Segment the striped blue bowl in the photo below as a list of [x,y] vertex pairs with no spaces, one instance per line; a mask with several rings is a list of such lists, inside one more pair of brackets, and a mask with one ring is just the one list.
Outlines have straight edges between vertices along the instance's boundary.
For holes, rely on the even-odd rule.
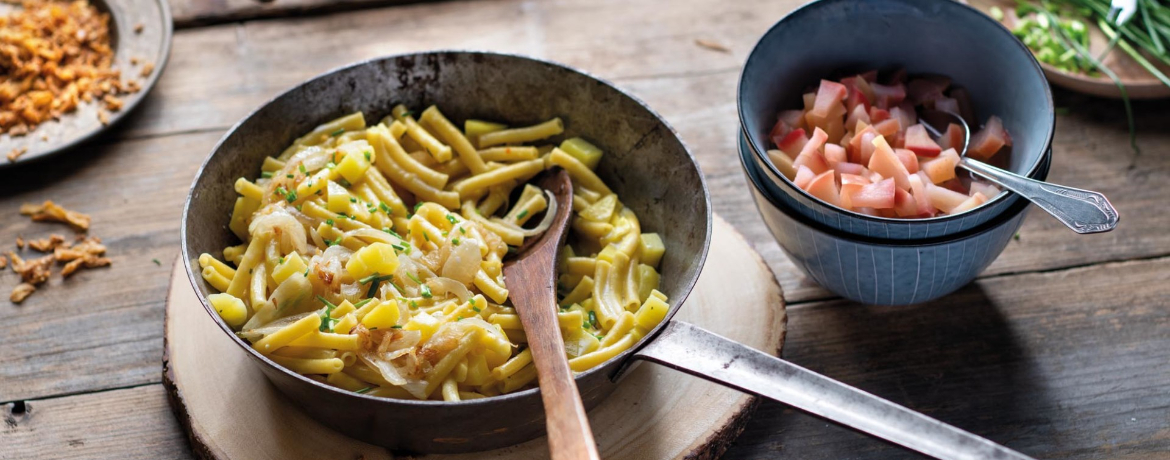
[[1030,203],[1020,200],[994,220],[978,227],[949,237],[926,239],[913,242],[863,237],[848,234],[808,219],[767,192],[745,140],[740,139],[739,156],[756,205],[767,226],[788,257],[809,277],[825,288],[847,299],[872,305],[901,305],[925,302],[945,296],[970,282],[998,256],[1012,239],[1022,223]]
[[964,234],[998,220],[1010,209],[1025,201],[1015,193],[1005,192],[973,210],[953,215],[924,219],[897,219],[869,216],[835,207],[792,185],[766,158],[769,132],[779,111],[801,106],[801,94],[820,79],[847,70],[887,69],[897,65],[912,73],[935,73],[949,76],[970,92],[981,121],[994,114],[1001,118],[1014,139],[1008,170],[1040,180],[1046,179],[1055,121],[1051,92],[1041,69],[1030,51],[1005,28],[982,13],[957,1],[929,0],[821,0],[807,4],[786,16],[763,35],[747,58],[740,79],[737,101],[742,132],[761,174],[759,180],[774,184],[774,198],[784,203],[790,210],[816,223],[852,235],[899,240],[918,240]]

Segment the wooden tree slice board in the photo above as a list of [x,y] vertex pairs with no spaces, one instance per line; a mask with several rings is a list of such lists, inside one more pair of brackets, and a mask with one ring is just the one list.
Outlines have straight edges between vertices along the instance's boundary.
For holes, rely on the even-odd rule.
[[[1114,72],[1125,86],[1129,97],[1133,99],[1153,99],[1170,97],[1170,88],[1160,81],[1137,61],[1118,47],[1103,58],[1102,63]],[[1050,82],[1070,90],[1100,97],[1121,98],[1121,92],[1113,81],[1104,74],[1093,76],[1067,72],[1045,63],[1040,64]],[[1005,13],[1004,26],[1012,29],[1018,21],[1011,13],[1017,5],[1015,0],[971,0],[970,5],[988,14],[992,7],[999,7]],[[1108,47],[1109,40],[1098,26],[1079,17],[1085,23],[1090,33],[1090,43],[1089,50],[1094,57],[1099,57]],[[1170,73],[1170,67],[1147,55],[1146,59],[1151,62],[1163,73]]]
[[[400,458],[384,449],[351,439],[314,421],[287,401],[264,377],[258,367],[227,338],[201,306],[179,260],[173,271],[166,309],[164,360],[164,381],[172,407],[189,436],[196,455],[205,459],[314,459],[325,458],[373,460]],[[754,397],[650,363],[641,363],[625,376],[616,392],[588,414],[603,458],[646,460],[684,458],[716,458],[738,436],[755,405]],[[782,292],[771,271],[739,233],[716,216],[709,257],[696,287],[676,317],[758,349],[779,354],[787,326]],[[426,455],[426,460],[486,459],[540,459],[549,457],[546,440],[542,438],[500,450],[460,455]]]

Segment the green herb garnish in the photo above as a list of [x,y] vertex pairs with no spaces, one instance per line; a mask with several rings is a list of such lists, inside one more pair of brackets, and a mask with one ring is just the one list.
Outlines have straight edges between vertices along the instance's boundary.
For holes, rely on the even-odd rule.
[[261,173],[261,177],[264,178],[272,178],[273,176],[273,172],[267,171]]
[[591,310],[588,314],[589,323],[592,328],[597,329],[598,329],[597,324],[597,318],[595,312]]
[[519,219],[523,218],[528,215],[528,210],[526,209],[522,211],[517,215],[517,219]]
[[373,298],[368,298],[362,300],[355,304],[354,305],[355,309],[360,308],[367,304],[373,300]]
[[428,299],[432,298],[433,296],[431,291],[428,285],[424,284],[420,284],[421,294],[423,298]]
[[343,128],[339,128],[339,129],[331,133],[330,134],[331,137],[335,137],[339,136],[344,133],[345,133],[345,129]]
[[371,387],[366,387],[355,391],[355,393],[361,394],[369,391],[373,388]]

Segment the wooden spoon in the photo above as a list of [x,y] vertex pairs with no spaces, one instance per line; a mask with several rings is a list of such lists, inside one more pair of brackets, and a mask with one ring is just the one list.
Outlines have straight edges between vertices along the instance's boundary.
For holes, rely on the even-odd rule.
[[567,227],[572,208],[572,186],[568,173],[559,167],[540,174],[533,182],[542,189],[549,190],[555,198],[557,208],[552,224],[543,234],[524,243],[514,258],[506,262],[503,269],[511,301],[521,320],[538,374],[539,385],[546,416],[546,423],[551,457],[557,460],[580,459],[599,459],[596,443],[572,373],[569,367],[557,318],[555,269],[558,250],[565,242]]

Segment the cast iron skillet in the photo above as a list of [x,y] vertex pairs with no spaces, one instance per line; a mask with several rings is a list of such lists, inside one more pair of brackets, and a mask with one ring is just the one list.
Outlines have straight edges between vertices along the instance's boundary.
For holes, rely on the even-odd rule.
[[694,159],[670,126],[644,104],[603,81],[560,65],[524,57],[482,52],[439,51],[379,58],[338,69],[312,79],[271,100],[231,129],[199,170],[185,206],[181,236],[187,274],[205,308],[222,330],[259,364],[268,379],[293,402],[323,424],[358,439],[392,449],[434,453],[479,451],[520,443],[543,434],[545,418],[537,388],[491,398],[457,402],[395,400],[358,394],[322,384],[277,366],[235,335],[207,303],[206,296],[216,291],[200,277],[197,257],[202,253],[218,254],[225,246],[239,243],[226,226],[236,195],[233,184],[237,177],[256,178],[263,157],[278,154],[295,138],[327,120],[360,110],[371,120],[381,119],[398,102],[417,110],[435,103],[457,124],[470,117],[524,125],[559,116],[565,121],[565,137],[584,136],[607,152],[598,168],[599,174],[639,216],[643,228],[660,233],[668,249],[661,265],[661,290],[671,298],[669,316],[636,347],[576,377],[586,409],[594,407],[614,390],[622,371],[637,360],[648,360],[755,394],[773,398],[809,412],[941,458],[1026,458],[1002,447],[686,323],[670,321],[695,284],[705,260],[711,236],[711,209],[706,185]]

